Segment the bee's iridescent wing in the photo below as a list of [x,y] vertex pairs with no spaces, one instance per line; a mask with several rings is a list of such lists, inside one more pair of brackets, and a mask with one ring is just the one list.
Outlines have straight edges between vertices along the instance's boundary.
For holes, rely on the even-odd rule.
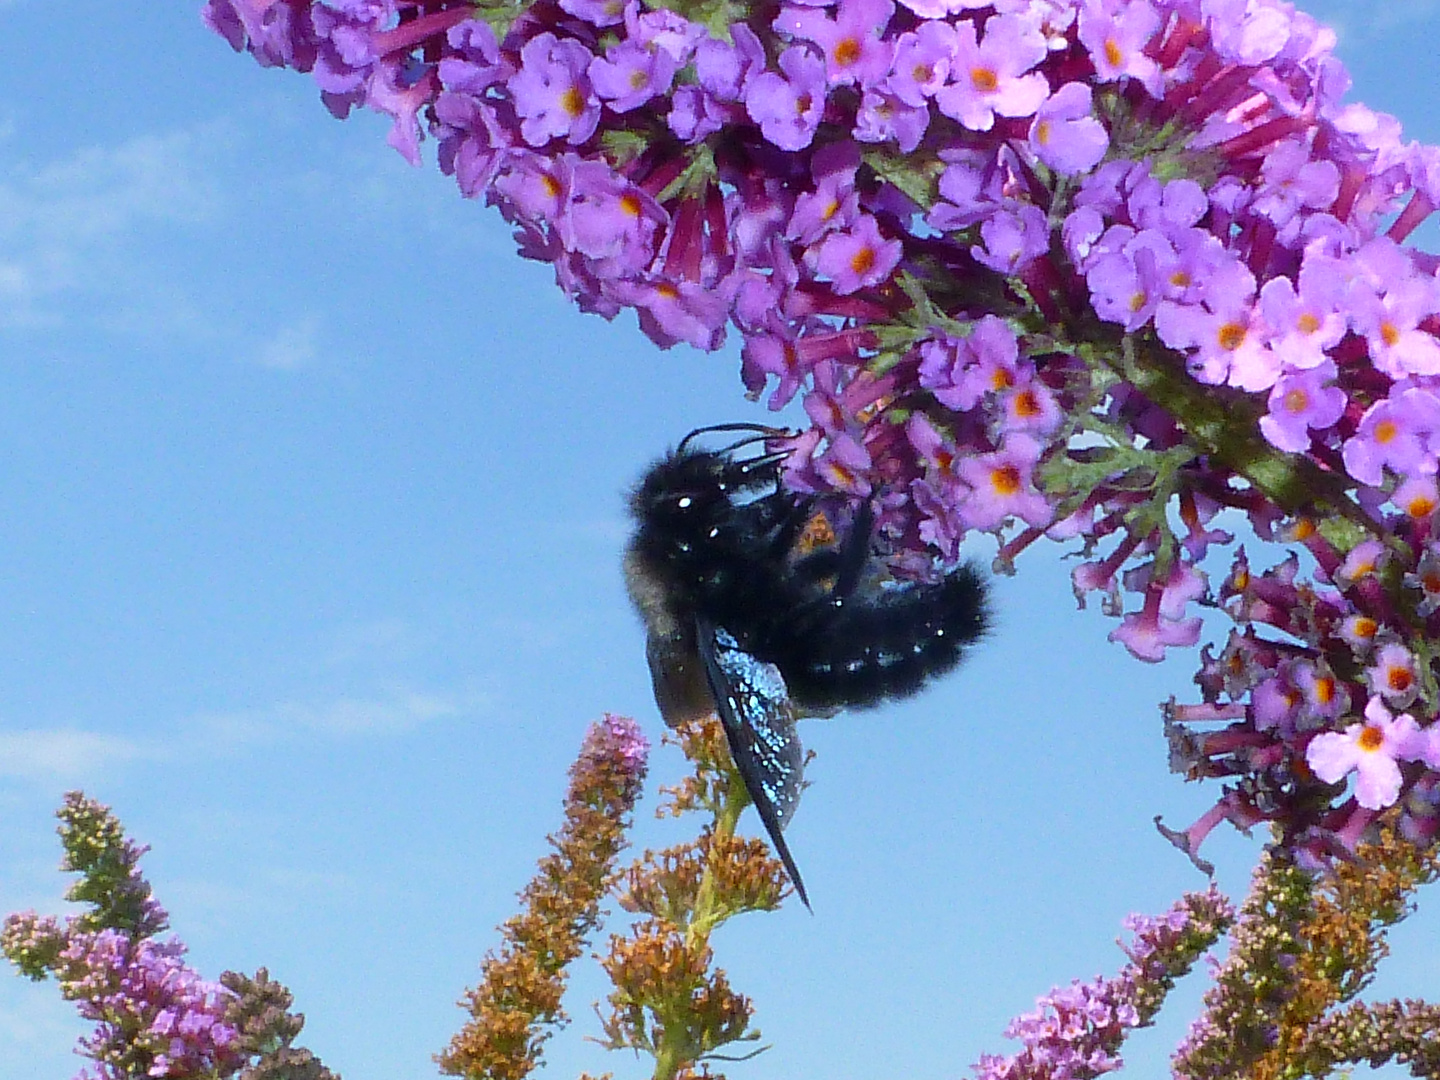
[[803,749],[796,734],[794,713],[783,678],[775,666],[762,662],[743,650],[730,632],[703,619],[697,619],[697,645],[735,765],[802,902],[809,905],[802,879],[783,837],[783,829],[796,809],[803,784]]

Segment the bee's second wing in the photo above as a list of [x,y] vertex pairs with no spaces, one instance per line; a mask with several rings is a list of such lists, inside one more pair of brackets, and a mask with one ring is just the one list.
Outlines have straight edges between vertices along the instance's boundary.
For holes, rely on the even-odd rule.
[[743,650],[728,630],[697,619],[697,646],[736,767],[801,900],[809,906],[804,886],[782,832],[796,809],[803,784],[803,749],[796,733],[794,715],[783,678],[774,666],[762,662]]

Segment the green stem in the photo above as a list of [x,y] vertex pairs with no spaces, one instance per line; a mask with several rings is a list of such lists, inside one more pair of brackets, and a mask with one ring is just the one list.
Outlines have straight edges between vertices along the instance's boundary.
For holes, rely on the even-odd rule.
[[[731,914],[717,899],[714,850],[717,846],[733,838],[742,812],[749,800],[743,781],[733,766],[728,771],[728,782],[716,811],[706,863],[696,894],[695,903],[686,927],[685,946],[692,956],[706,950],[711,932]],[[654,1080],[674,1080],[681,1068],[695,1061],[695,1049],[690,1040],[688,1029],[679,1016],[660,1015],[660,1038],[655,1049]],[[688,1002],[676,1003],[679,1008],[688,1007]]]

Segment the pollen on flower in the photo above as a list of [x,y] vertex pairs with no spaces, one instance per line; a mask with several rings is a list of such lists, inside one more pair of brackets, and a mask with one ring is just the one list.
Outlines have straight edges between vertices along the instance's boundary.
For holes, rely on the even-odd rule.
[[992,68],[976,67],[970,71],[971,83],[975,90],[984,93],[994,92],[999,84],[998,75]]
[[1050,142],[1052,126],[1048,119],[1041,119],[1036,122],[1034,130],[1034,138],[1037,143],[1042,146],[1048,146]]
[[1014,385],[1014,375],[1009,369],[1002,367],[996,367],[993,371],[991,377],[991,386],[996,391],[1002,391],[1008,389]]
[[1389,689],[1398,694],[1406,693],[1413,685],[1414,681],[1413,673],[1406,667],[1395,665],[1387,670],[1386,682]]
[[1282,403],[1284,410],[1296,415],[1304,414],[1310,407],[1310,396],[1303,388],[1298,387],[1290,389],[1283,397]]
[[1366,725],[1357,739],[1357,744],[1360,749],[1367,752],[1374,752],[1380,750],[1384,743],[1384,735],[1379,727],[1372,725]]
[[853,65],[859,60],[862,54],[861,43],[855,37],[846,37],[836,44],[833,54],[833,58],[837,66],[846,67]]
[[1320,329],[1321,322],[1317,316],[1310,312],[1304,312],[1298,317],[1296,322],[1297,328],[1300,332],[1306,335],[1311,335]]
[[1041,414],[1041,407],[1038,399],[1033,390],[1028,389],[1017,393],[1013,404],[1014,412],[1019,416],[1025,418],[1032,418]]
[[993,489],[999,494],[1009,496],[1016,494],[1021,488],[1021,477],[1018,469],[1012,465],[1006,465],[991,470],[990,478]]
[[556,198],[561,194],[563,189],[559,180],[551,174],[547,172],[541,175],[540,180],[541,187],[548,198]]
[[807,92],[803,92],[796,97],[795,106],[796,114],[803,116],[809,112],[813,104],[813,96]]
[[857,276],[863,276],[869,272],[875,264],[877,257],[875,250],[867,245],[859,249],[852,257],[850,261],[850,267]]
[[1316,703],[1322,706],[1328,705],[1334,701],[1336,695],[1337,687],[1335,679],[1330,676],[1317,676],[1312,685],[1312,690]]
[[642,208],[642,204],[640,199],[634,192],[629,192],[622,196],[619,200],[620,207],[623,212],[633,218],[637,219],[641,216]]
[[1192,275],[1186,270],[1181,269],[1171,273],[1168,279],[1169,283],[1177,289],[1180,290],[1188,289],[1192,283]]
[[1106,62],[1113,68],[1119,68],[1124,62],[1124,53],[1118,42],[1111,36],[1104,41],[1103,51]]
[[1401,334],[1397,326],[1392,321],[1386,320],[1380,324],[1380,336],[1386,346],[1393,348],[1400,340]]
[[1425,494],[1417,494],[1405,503],[1403,508],[1409,517],[1420,520],[1430,517],[1436,510],[1438,505],[1435,499]]
[[658,297],[667,300],[675,300],[679,298],[680,294],[678,289],[673,283],[667,282],[661,282],[655,286],[655,292]]
[[1217,341],[1220,347],[1227,351],[1233,351],[1239,348],[1245,340],[1247,329],[1243,324],[1228,322],[1221,326],[1217,334]]
[[1140,312],[1146,305],[1148,300],[1147,294],[1143,291],[1137,291],[1132,294],[1128,304],[1129,309],[1132,314]]
[[1348,628],[1352,635],[1361,639],[1374,638],[1379,628],[1376,620],[1362,615],[1353,617]]
[[1387,418],[1377,421],[1373,433],[1373,439],[1377,444],[1384,445],[1394,440],[1399,433],[1398,425],[1392,420]]
[[796,542],[796,552],[801,555],[808,554],[818,549],[830,546],[836,543],[837,535],[832,524],[823,512],[817,512],[807,520]]
[[831,459],[825,463],[822,470],[828,477],[836,488],[843,489],[855,485],[858,475],[851,469]]
[[564,91],[560,100],[562,108],[570,117],[577,118],[584,113],[586,104],[585,97],[576,86],[572,85]]

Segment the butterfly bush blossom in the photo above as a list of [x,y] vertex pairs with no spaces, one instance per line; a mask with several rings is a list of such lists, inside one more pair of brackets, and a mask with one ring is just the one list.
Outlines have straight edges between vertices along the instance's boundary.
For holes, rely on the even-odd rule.
[[972,1068],[977,1080],[1065,1080],[1096,1077],[1123,1067],[1118,1049],[1131,1030],[1150,1024],[1177,978],[1182,977],[1234,921],[1234,907],[1212,886],[1207,892],[1187,894],[1160,918],[1132,914],[1124,924],[1135,937],[1125,949],[1130,961],[1117,976],[1055,989],[1038,1000],[1036,1010],[1015,1019],[1005,1030],[1006,1036],[1021,1041],[1023,1049],[1011,1056],[986,1055]]
[[[776,410],[799,398],[811,426],[794,437],[787,481],[796,490],[872,499],[898,573],[932,573],[975,530],[998,537],[1000,570],[1042,536],[1080,544],[1073,589],[1119,620],[1110,637],[1147,662],[1199,642],[1201,605],[1221,606],[1237,623],[1224,647],[1202,653],[1201,701],[1168,709],[1173,766],[1193,778],[1229,778],[1216,807],[1173,839],[1193,855],[1214,824],[1277,821],[1311,858],[1354,847],[1382,810],[1398,804],[1409,835],[1429,839],[1440,824],[1440,703],[1430,642],[1439,640],[1440,294],[1435,258],[1405,243],[1438,202],[1440,151],[1404,141],[1395,119],[1342,99],[1349,85],[1330,30],[1280,0],[797,0],[751,5],[739,0],[479,0],[206,0],[208,25],[263,64],[311,72],[336,117],[364,105],[394,119],[389,142],[415,164],[427,136],[463,193],[499,207],[526,257],[552,263],[558,284],[582,309],[611,318],[629,308],[655,343],[713,350],[738,331],[745,388]],[[1223,510],[1303,556],[1255,570],[1217,519]],[[1218,587],[1202,564],[1225,552],[1232,564]]]

